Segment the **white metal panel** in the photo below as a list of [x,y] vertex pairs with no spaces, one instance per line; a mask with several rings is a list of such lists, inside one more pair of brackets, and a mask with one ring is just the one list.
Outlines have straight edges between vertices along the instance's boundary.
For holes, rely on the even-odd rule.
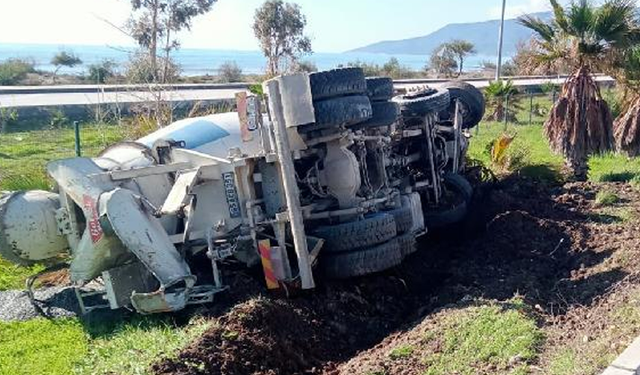
[[191,170],[189,171],[185,171],[180,173],[160,211],[164,215],[175,215],[179,213],[187,202],[192,189],[196,182],[198,177],[198,170]]

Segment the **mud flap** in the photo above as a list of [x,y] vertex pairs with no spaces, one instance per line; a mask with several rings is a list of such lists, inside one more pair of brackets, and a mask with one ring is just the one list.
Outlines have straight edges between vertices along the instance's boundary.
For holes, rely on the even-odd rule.
[[151,293],[132,293],[131,300],[134,308],[141,313],[148,314],[181,310],[187,305],[189,293],[196,281],[187,264],[173,245],[169,237],[158,220],[145,211],[140,201],[131,191],[124,189],[116,189],[101,196],[101,204],[105,210],[111,228],[128,250],[132,252],[160,283],[160,289]]

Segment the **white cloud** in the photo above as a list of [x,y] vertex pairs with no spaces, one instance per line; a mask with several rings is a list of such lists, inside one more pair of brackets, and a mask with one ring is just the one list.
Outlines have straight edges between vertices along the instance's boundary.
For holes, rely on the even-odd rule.
[[[513,18],[521,16],[525,14],[538,12],[549,11],[550,9],[550,5],[548,0],[507,0],[507,4],[506,8],[505,13],[506,18]],[[496,18],[500,18],[501,14],[501,5],[494,7],[490,10],[491,17]]]

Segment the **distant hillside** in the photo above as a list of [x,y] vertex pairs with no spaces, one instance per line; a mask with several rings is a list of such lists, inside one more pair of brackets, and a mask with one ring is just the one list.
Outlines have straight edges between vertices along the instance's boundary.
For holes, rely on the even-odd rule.
[[[495,55],[497,50],[497,43],[500,20],[492,20],[483,22],[460,24],[450,24],[426,36],[394,41],[383,41],[353,50],[348,52],[384,53],[389,54],[428,55],[440,44],[454,39],[463,39],[474,43],[479,55]],[[530,39],[531,31],[518,24],[516,19],[505,20],[504,49],[505,55],[515,55],[517,43],[522,40]],[[552,17],[550,12],[534,14],[545,19]]]

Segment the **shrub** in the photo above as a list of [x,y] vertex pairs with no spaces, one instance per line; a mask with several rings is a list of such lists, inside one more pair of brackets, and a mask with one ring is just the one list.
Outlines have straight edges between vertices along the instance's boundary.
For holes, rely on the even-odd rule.
[[23,59],[16,59],[10,59],[0,62],[0,85],[15,85],[24,79],[25,79],[28,73],[35,73],[35,62]]
[[8,128],[16,124],[19,119],[19,115],[16,109],[8,108],[0,108],[0,133],[2,133]]
[[596,196],[595,201],[597,205],[602,206],[610,206],[614,205],[620,201],[620,197],[614,193],[610,191],[599,191]]
[[296,64],[294,71],[296,72],[305,73],[311,73],[319,71],[317,66],[314,62],[310,61],[301,61]]
[[235,61],[228,61],[221,64],[218,68],[218,74],[221,82],[227,83],[236,82],[243,82],[243,72],[242,70]]
[[[153,65],[149,56],[145,53],[136,53],[131,58],[126,65],[125,70],[125,75],[128,83],[153,83],[158,81],[164,83],[173,83],[178,80],[180,73],[180,68],[178,64],[170,58],[168,60],[163,58],[158,60],[158,72],[154,73]],[[154,77],[160,77],[157,81]]]
[[[379,65],[363,62],[358,60],[347,63],[346,67],[355,67],[363,69],[365,76],[371,77],[374,76],[378,76],[382,75],[382,70]],[[338,65],[338,68],[343,68],[345,65],[340,64],[342,65]]]
[[102,62],[97,64],[93,64],[88,67],[88,73],[87,78],[90,82],[95,83],[102,84],[115,75],[114,71],[115,65],[114,61],[108,60],[103,60]]
[[614,88],[609,88],[605,90],[602,90],[602,94],[603,98],[608,104],[613,118],[616,118],[622,114],[623,110],[623,96],[621,91]]

